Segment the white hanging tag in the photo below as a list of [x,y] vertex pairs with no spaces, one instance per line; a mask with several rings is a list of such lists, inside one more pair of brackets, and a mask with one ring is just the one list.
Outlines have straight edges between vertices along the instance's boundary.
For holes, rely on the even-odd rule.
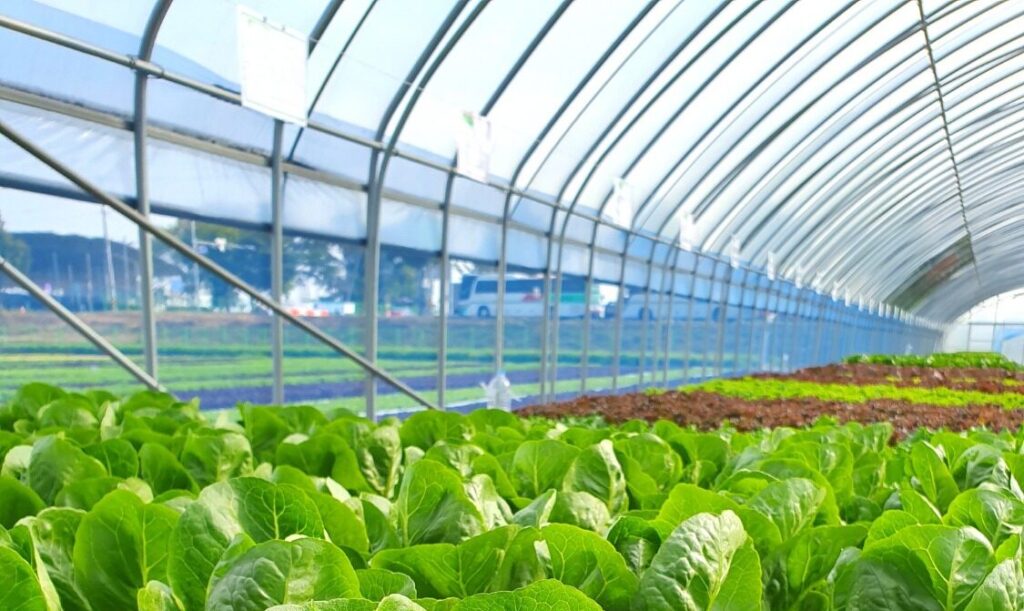
[[731,267],[738,268],[740,264],[741,246],[739,239],[736,235],[733,235],[730,240],[729,249],[729,259]]
[[307,86],[306,79],[307,57],[309,46],[307,37],[296,31],[269,23],[264,16],[245,6],[236,5],[237,50],[239,82],[242,105],[281,120],[305,126],[307,121]]
[[696,224],[692,213],[686,212],[681,212],[678,216],[680,225],[679,240],[679,244],[682,249],[686,251],[692,251],[694,248],[698,239]]
[[488,179],[490,158],[493,147],[493,138],[490,120],[476,112],[464,111],[456,129],[457,159],[457,171],[467,177],[483,182]]
[[632,223],[633,209],[633,188],[625,178],[613,178],[613,192],[611,200],[608,207],[608,216],[613,223],[625,228],[630,228]]
[[775,256],[773,252],[769,252],[767,256],[766,269],[766,273],[767,277],[770,281],[774,281],[776,278],[776,265]]

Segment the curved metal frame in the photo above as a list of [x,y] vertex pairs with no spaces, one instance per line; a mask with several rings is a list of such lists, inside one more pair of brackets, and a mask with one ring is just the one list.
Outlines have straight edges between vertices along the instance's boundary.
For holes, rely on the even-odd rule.
[[[752,264],[769,249],[778,254],[780,274],[811,253],[828,282],[838,281],[871,298],[885,297],[928,259],[957,239],[948,215],[923,219],[925,212],[958,203],[962,232],[970,236],[979,295],[985,258],[1005,250],[988,235],[1008,222],[1006,210],[1021,191],[1017,160],[1024,152],[1018,137],[993,143],[990,132],[1006,133],[1024,105],[990,107],[1020,85],[997,92],[1013,75],[1007,71],[1024,50],[1014,46],[1024,35],[1001,39],[955,64],[941,80],[936,64],[1014,18],[993,19],[987,6],[932,40],[927,27],[961,12],[969,3],[943,8],[928,16],[917,0],[919,23],[898,33],[845,74],[851,77],[918,32],[923,32],[933,86],[920,90],[905,86],[923,73],[914,66],[915,53],[889,60],[879,80],[834,103],[822,119],[791,145],[798,154],[786,157],[782,165],[743,178],[751,187],[703,246],[712,248],[733,232],[746,240]],[[758,74],[740,96],[715,118],[648,190],[624,234],[622,250],[597,246],[610,189],[593,215],[577,209],[604,164],[623,142],[640,149],[625,162],[627,178],[685,111],[736,58],[796,4],[792,0],[766,12],[722,62],[659,123],[644,142],[628,142],[625,137],[700,59],[761,5],[755,2],[723,21],[724,2],[705,15],[703,23],[661,59],[660,68],[624,101],[563,180],[555,198],[533,195],[517,184],[528,167],[543,168],[572,126],[550,141],[557,124],[581,119],[646,38],[596,88],[594,80],[616,50],[650,14],[658,2],[647,2],[587,71],[522,154],[508,184],[486,183],[504,192],[498,265],[499,281],[495,364],[503,366],[504,307],[510,228],[521,229],[513,219],[519,203],[527,199],[549,207],[548,230],[521,228],[546,239],[544,298],[555,310],[541,320],[541,398],[554,394],[558,381],[559,313],[565,248],[569,243],[587,248],[586,300],[581,361],[584,379],[589,365],[590,305],[597,251],[613,252],[619,260],[619,306],[616,310],[613,387],[618,387],[627,264],[646,264],[645,312],[651,309],[655,264],[660,273],[658,315],[641,326],[641,381],[647,374],[648,351],[663,384],[668,383],[681,251],[666,233],[681,206],[690,205],[703,214],[766,149],[829,92],[821,92],[760,141],[713,184],[698,180],[683,193],[675,193],[680,178],[724,136],[737,146],[752,135],[716,133],[742,106],[755,103],[757,91],[855,6],[852,1],[838,7],[780,58]],[[442,311],[439,320],[438,394],[443,405],[450,279],[449,236],[451,214],[473,215],[451,204],[456,168],[399,148],[402,133],[427,84],[488,3],[457,0],[396,89],[371,139],[312,122],[307,127],[370,149],[367,191],[366,283],[367,361],[376,362],[381,205],[386,196],[417,205],[439,206],[384,189],[390,161],[399,156],[447,174],[441,212]],[[802,325],[812,313],[842,329],[868,328],[830,341],[831,352],[844,350],[843,339],[874,345],[928,322],[897,311],[876,313],[833,302],[817,305],[811,293],[778,281],[761,284],[761,271],[751,264],[734,274],[722,257],[707,253],[692,256],[683,377],[689,377],[694,293],[702,258],[712,262],[709,282],[720,291],[715,370],[722,375],[731,293],[738,289],[735,337],[728,343],[738,359],[733,369],[748,369],[757,323],[744,320],[761,302],[785,303],[787,324]],[[159,0],[154,6],[137,57],[126,56],[1,16],[1,25],[135,70],[134,130],[138,211],[148,215],[146,84],[151,75],[238,105],[238,94],[166,71],[149,60],[171,0]],[[304,132],[299,130],[285,153],[278,124],[270,156],[252,161],[272,166],[273,260],[281,263],[283,186],[289,172],[310,172],[291,163]],[[140,233],[140,267],[143,271],[143,328],[147,370],[156,376],[157,355],[150,281],[152,260],[150,237]],[[572,3],[563,0],[529,41],[481,110],[488,114]],[[894,5],[868,20],[832,53],[801,65],[807,80],[821,75],[828,63],[901,8]],[[871,97],[884,90],[901,93],[901,103],[866,126],[857,121],[857,110]],[[318,89],[311,111],[377,3],[371,0]],[[342,2],[329,0],[314,29],[310,52],[336,15]],[[282,338],[274,337],[275,399],[283,388],[281,369]],[[589,242],[569,238],[568,229],[575,218],[591,223]],[[910,221],[930,238],[913,243],[893,225]],[[941,142],[926,117],[935,94],[938,98]],[[722,21],[701,49],[690,47],[704,27]],[[842,152],[827,153],[838,140],[857,147],[851,164]],[[367,414],[374,416],[376,388],[372,376],[367,380]],[[789,184],[804,161],[814,169],[796,185]],[[750,327],[747,365],[740,364],[744,329]],[[630,249],[640,241],[650,241],[650,252],[640,259]],[[714,300],[709,299],[703,324],[708,342]],[[953,35],[968,24],[980,24],[968,39]],[[889,227],[858,242],[864,227],[882,227]],[[888,276],[869,288],[863,284],[874,273]],[[688,201],[697,188],[710,188],[699,202]],[[890,142],[897,144],[874,160],[871,153]],[[907,126],[884,134],[884,126],[903,120]],[[668,71],[683,53],[693,53],[670,75]],[[795,211],[802,217],[777,223],[780,215]],[[948,159],[929,156],[941,143]],[[680,0],[660,18],[666,21],[685,0]],[[949,50],[938,47],[947,38],[957,40]],[[334,180],[329,173],[314,170],[317,179]],[[587,87],[596,89],[586,101],[580,99]],[[845,189],[826,193],[840,179]],[[785,190],[780,204],[767,203]],[[785,86],[793,93],[804,81]],[[802,215],[812,205],[822,212]],[[644,229],[660,221],[652,235]],[[650,332],[663,341],[647,342]]]

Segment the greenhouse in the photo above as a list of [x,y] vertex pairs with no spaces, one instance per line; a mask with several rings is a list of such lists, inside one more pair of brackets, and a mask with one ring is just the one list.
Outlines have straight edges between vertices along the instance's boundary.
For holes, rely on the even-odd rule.
[[0,5],[0,562],[0,610],[198,610],[855,609],[1024,609],[1024,249],[1016,248],[1024,180],[1024,0],[1,0]]

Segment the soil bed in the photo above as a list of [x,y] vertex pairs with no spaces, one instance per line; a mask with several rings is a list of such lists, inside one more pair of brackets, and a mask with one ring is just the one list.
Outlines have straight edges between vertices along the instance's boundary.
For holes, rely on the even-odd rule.
[[554,417],[599,415],[612,424],[634,419],[653,421],[664,419],[703,430],[714,429],[727,422],[739,430],[745,431],[784,426],[800,427],[811,425],[821,416],[832,417],[841,422],[855,421],[864,423],[889,422],[894,426],[894,441],[904,438],[919,427],[959,431],[978,426],[985,426],[993,430],[1016,429],[1024,423],[1024,410],[1007,410],[992,406],[977,406],[958,408],[915,404],[899,401],[876,401],[854,404],[807,399],[791,400],[752,401],[703,392],[667,392],[659,395],[635,394],[583,397],[569,401],[527,408],[519,411],[522,416]]

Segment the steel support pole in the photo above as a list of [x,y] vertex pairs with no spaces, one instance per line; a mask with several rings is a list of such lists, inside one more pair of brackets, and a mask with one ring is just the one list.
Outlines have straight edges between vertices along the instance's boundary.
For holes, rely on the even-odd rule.
[[648,331],[653,318],[650,302],[650,298],[652,290],[651,282],[653,273],[653,264],[655,248],[652,243],[652,252],[646,263],[646,270],[644,294],[644,302],[639,317],[639,322],[641,326],[638,369],[637,387],[641,388],[644,382],[644,375],[646,364],[646,352],[648,337]]
[[[752,321],[748,340],[747,355],[747,361],[751,370],[759,371],[763,369],[763,365],[760,361],[759,355],[755,357],[756,338],[763,333],[764,327],[766,323],[766,316],[767,308],[759,308],[760,296],[763,288],[763,282],[760,276],[755,279],[755,284],[753,288]],[[759,363],[757,367],[752,367],[755,362]],[[767,295],[764,303],[767,304]]]
[[292,315],[279,303],[268,297],[234,274],[205,256],[198,253],[171,233],[159,227],[126,203],[110,195],[73,171],[12,129],[4,122],[0,120],[0,134],[25,151],[61,175],[97,201],[111,208],[166,244],[186,258],[200,265],[212,274],[302,330],[334,350],[352,360],[367,372],[383,380],[424,407],[437,408],[395,377],[360,355],[348,346],[325,333],[313,325]]
[[[141,228],[138,231],[139,248],[138,252],[140,281],[139,285],[143,344],[145,368],[149,375],[158,378],[158,358],[155,315],[153,297],[153,253],[151,236]],[[135,118],[133,130],[136,179],[136,200],[139,213],[148,218],[150,214],[150,202],[148,192],[148,165],[146,157],[146,92],[148,76],[142,72],[136,72],[135,99]]]
[[585,284],[584,311],[584,318],[582,322],[582,335],[580,389],[580,395],[586,394],[587,386],[587,378],[589,374],[589,355],[591,336],[591,322],[593,317],[591,313],[591,295],[593,291],[594,278],[593,277],[594,259],[593,252],[594,246],[591,242],[588,260],[588,266]]
[[675,323],[674,309],[676,298],[676,284],[678,272],[678,263],[681,250],[677,245],[671,248],[673,258],[671,266],[669,270],[671,277],[669,284],[667,298],[668,302],[667,313],[665,319],[667,325],[664,331],[663,340],[663,348],[664,357],[662,371],[662,386],[668,388],[668,379],[671,360],[673,327]]
[[[150,235],[140,228],[138,234],[139,284],[144,360],[146,370],[154,379],[158,379],[158,356],[155,311],[153,296],[153,265],[152,242]],[[148,218],[150,214],[150,204],[148,188],[147,131],[147,91],[149,74],[138,69],[135,74],[133,136],[136,188],[136,203],[139,213]],[[152,10],[142,37],[138,57],[147,62],[151,57],[157,34],[171,4],[171,0],[159,0]]]
[[717,267],[717,261],[712,261],[711,270],[707,280],[708,285],[706,302],[704,305],[705,314],[700,327],[700,342],[698,346],[701,354],[700,372],[700,379],[704,380],[708,378],[707,357],[708,357],[707,346],[707,340],[714,316],[715,312],[712,302],[712,296],[714,292],[715,274],[715,270]]
[[[143,345],[145,369],[155,379],[158,375],[158,364],[155,313],[153,298],[153,262],[151,237],[141,228],[138,232],[139,246],[138,250],[139,268],[139,286]],[[141,73],[137,73],[136,96],[136,110],[134,132],[136,179],[136,199],[139,212],[147,217],[151,214],[148,190],[144,117],[145,109],[145,81],[147,77]]]
[[721,318],[718,326],[716,342],[716,356],[715,373],[716,377],[722,377],[724,374],[724,354],[725,330],[728,323],[729,293],[731,289],[733,269],[729,263],[724,264],[729,265],[722,292],[720,303],[720,308]]
[[[283,121],[276,119],[274,123],[271,169],[271,192],[272,224],[270,257],[271,261],[271,297],[277,303],[283,303],[284,270],[283,261],[284,238],[283,233],[283,186],[284,177],[282,169]],[[272,318],[271,337],[273,379],[272,390],[272,403],[279,405],[284,403],[283,363],[283,354],[284,334],[283,321],[280,316],[276,315]]]
[[446,380],[448,329],[449,318],[448,313],[448,308],[450,300],[451,280],[450,248],[449,244],[451,199],[454,180],[454,175],[450,173],[446,185],[445,202],[442,212],[442,225],[440,263],[441,272],[440,277],[438,324],[438,372],[437,387],[438,407],[442,410],[446,409]]
[[839,302],[835,299],[830,297],[831,301],[831,308],[833,309],[832,348],[832,355],[829,362],[838,362],[842,355],[843,329],[842,311],[839,306]]
[[794,290],[793,298],[795,302],[794,312],[795,322],[792,328],[790,341],[791,341],[790,353],[791,364],[793,369],[798,369],[806,365],[804,360],[800,355],[802,354],[801,341],[801,337],[803,322],[803,296],[802,291]]
[[621,344],[623,313],[625,302],[624,290],[625,268],[627,261],[627,254],[628,248],[624,248],[622,254],[622,262],[620,268],[620,275],[618,285],[618,291],[615,312],[615,325],[613,331],[612,383],[612,388],[613,392],[618,391],[618,382],[621,371]]
[[814,293],[816,316],[815,345],[814,351],[815,357],[815,363],[819,365],[827,363],[827,359],[822,351],[823,329],[824,321],[826,314],[826,304],[819,293],[812,291]]
[[[664,259],[660,267],[661,271],[661,278],[657,308],[654,321],[654,331],[651,343],[652,357],[652,371],[650,377],[652,386],[657,384],[659,365],[659,349],[664,347],[663,339],[665,323],[671,325],[671,318],[667,319],[665,310],[671,303],[671,296],[668,291],[668,284],[670,271],[669,260],[678,249],[671,247],[666,250]],[[661,356],[663,360],[667,358],[667,352],[662,351]],[[664,372],[664,366],[660,367]]]
[[[380,194],[381,186],[377,176],[377,169],[379,161],[379,151],[373,151],[371,160],[370,181],[368,186],[367,209],[367,234],[364,255],[364,293],[363,297],[364,311],[364,340],[367,359],[376,364],[378,348],[380,252],[380,217],[382,204]],[[376,409],[377,387],[376,379],[373,375],[366,377],[364,394],[365,400],[366,417],[372,421],[376,421]]]
[[[657,296],[654,304],[649,309],[651,319],[643,325],[650,337],[645,338],[642,344],[645,355],[643,362],[647,362],[646,352],[649,346],[651,370],[648,376],[651,385],[657,384],[659,365],[659,352],[661,344],[660,340],[664,316],[667,271],[671,249],[665,251],[665,257],[657,268],[661,270],[660,281],[657,286]],[[653,283],[653,270],[656,264],[654,254],[657,244],[653,244],[651,262],[651,279]],[[649,290],[654,290],[653,284]]]
[[[761,340],[761,359],[765,364],[762,368],[769,372],[774,372],[775,368],[774,343],[776,331],[780,322],[778,307],[780,299],[780,293],[778,288],[779,280],[770,281],[765,299],[765,308],[767,312],[765,320],[765,330]],[[766,317],[770,315],[771,321]]]
[[[740,284],[740,291],[738,301],[738,305],[736,331],[736,335],[734,339],[734,360],[736,363],[735,373],[740,374],[745,374],[750,372],[750,366],[749,355],[741,361],[740,361],[744,325],[748,324],[752,334],[755,317],[753,315],[753,303],[747,304],[748,279],[752,279],[754,272],[750,270],[744,269]],[[749,309],[751,313],[749,320],[746,316]]]
[[690,372],[690,366],[693,344],[692,340],[693,328],[694,299],[699,259],[699,256],[690,252],[693,262],[688,274],[689,284],[686,295],[686,314],[684,330],[684,351],[682,363],[682,379],[684,383],[689,383],[691,379]]
[[541,322],[541,352],[539,378],[541,403],[546,403],[548,399],[548,386],[552,327],[557,334],[557,318],[560,314],[559,305],[555,300],[555,281],[560,286],[562,282],[561,274],[552,274],[550,251],[550,243],[552,238],[549,234],[548,239],[549,245],[549,256],[545,264],[542,295],[543,301],[543,316]]
[[164,390],[156,380],[132,361],[91,327],[67,309],[33,281],[0,255],[0,270],[27,292],[38,300],[83,337],[116,362],[124,369],[143,384],[152,390]]

